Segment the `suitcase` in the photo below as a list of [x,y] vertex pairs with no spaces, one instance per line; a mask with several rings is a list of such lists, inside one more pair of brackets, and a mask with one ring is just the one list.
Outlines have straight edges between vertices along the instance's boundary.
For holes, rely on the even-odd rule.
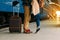
[[11,18],[9,24],[9,29],[10,33],[15,32],[20,32],[21,34],[21,28],[22,24],[21,26],[22,22],[20,17],[16,17],[14,16],[12,17]]
[[[9,31],[10,33],[14,32],[18,32],[21,33],[21,25],[22,27],[21,23],[22,25],[22,20],[20,16],[19,18],[19,7],[18,9],[18,13],[15,14],[14,9],[13,7],[13,15],[10,19],[9,26]],[[16,14],[17,14],[17,15],[16,16]]]

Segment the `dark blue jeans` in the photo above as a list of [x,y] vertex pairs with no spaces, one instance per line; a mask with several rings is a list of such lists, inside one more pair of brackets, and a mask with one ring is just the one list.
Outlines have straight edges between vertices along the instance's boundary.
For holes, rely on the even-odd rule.
[[34,18],[36,22],[38,28],[39,26],[40,28],[40,13],[36,15],[35,14]]
[[41,12],[34,16],[34,18],[36,22],[37,26],[37,28],[40,28],[40,14],[41,13],[43,13],[43,8],[40,8],[40,11]]

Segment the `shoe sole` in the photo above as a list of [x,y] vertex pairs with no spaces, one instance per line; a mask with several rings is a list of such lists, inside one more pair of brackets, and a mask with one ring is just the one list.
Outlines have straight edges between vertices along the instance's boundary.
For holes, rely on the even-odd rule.
[[39,27],[38,31],[37,29],[35,33],[37,33],[40,29]]

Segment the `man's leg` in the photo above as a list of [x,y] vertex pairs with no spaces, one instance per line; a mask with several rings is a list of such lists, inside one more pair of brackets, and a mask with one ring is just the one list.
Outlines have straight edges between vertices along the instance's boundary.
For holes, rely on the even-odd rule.
[[37,14],[35,18],[36,18],[36,21],[37,29],[35,33],[37,33],[40,29],[40,14]]

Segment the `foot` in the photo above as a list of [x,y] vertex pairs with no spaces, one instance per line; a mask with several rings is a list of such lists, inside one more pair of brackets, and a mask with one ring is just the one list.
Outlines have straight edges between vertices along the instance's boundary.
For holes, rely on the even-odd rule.
[[24,30],[24,34],[25,32],[27,34],[32,33],[29,28],[28,30]]
[[38,28],[35,33],[37,33],[40,29],[41,28]]

